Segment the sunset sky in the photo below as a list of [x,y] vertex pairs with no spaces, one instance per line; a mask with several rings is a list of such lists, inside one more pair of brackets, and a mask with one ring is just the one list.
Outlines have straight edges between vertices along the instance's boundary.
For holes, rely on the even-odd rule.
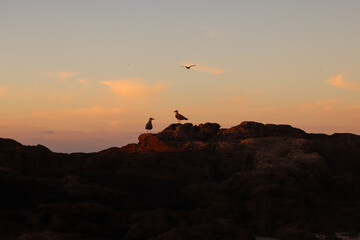
[[[289,124],[309,132],[319,133],[350,132],[360,135],[360,0],[307,0],[299,1],[277,0],[246,0],[242,1],[218,0],[179,1],[171,0],[84,0],[62,1],[38,0],[0,0],[0,137],[14,139],[26,145],[42,144],[56,152],[92,152],[137,141],[137,136],[145,131],[144,127],[149,117],[155,118],[153,132],[158,132],[176,121],[173,110],[178,110],[194,124],[217,122],[224,128],[236,125],[243,121],[255,121],[264,123]],[[186,64],[197,64],[194,68],[188,70],[180,66]]]

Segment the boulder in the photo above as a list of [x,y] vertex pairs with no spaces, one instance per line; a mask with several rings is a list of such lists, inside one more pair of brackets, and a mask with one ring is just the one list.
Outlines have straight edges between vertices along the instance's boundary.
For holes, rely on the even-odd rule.
[[315,239],[315,233],[329,235],[336,231],[356,233],[359,221],[360,191],[356,191],[360,183],[360,136],[352,134],[308,134],[301,130],[287,125],[265,124],[247,121],[228,129],[221,129],[217,123],[191,124],[172,124],[158,134],[141,134],[138,142],[120,148],[114,147],[95,153],[81,153],[67,154],[55,153],[43,146],[25,146],[13,140],[0,139],[0,187],[2,195],[0,199],[0,234],[3,239],[98,239],[254,239],[254,235],[272,237],[278,239]]

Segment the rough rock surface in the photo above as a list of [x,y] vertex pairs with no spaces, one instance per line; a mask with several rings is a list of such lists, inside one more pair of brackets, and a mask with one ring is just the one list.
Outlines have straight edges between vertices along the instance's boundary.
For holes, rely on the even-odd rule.
[[360,136],[349,134],[336,134],[332,135],[310,134],[287,125],[264,124],[253,122],[245,122],[229,129],[221,129],[219,124],[207,123],[198,125],[186,124],[173,124],[157,134],[141,134],[137,144],[130,144],[121,148],[114,147],[97,153],[85,154],[81,153],[71,154],[55,153],[43,146],[25,146],[11,139],[0,139],[0,239],[36,240],[61,239],[150,239],[154,240],[171,239],[255,239],[254,235],[285,239],[315,239],[315,234],[331,234],[336,231],[358,232],[360,223]]

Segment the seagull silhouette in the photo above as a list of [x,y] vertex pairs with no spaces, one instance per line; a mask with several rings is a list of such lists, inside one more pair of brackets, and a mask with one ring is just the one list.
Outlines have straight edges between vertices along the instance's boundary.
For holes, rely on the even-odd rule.
[[187,69],[191,69],[189,68],[193,67],[197,65],[189,65],[187,66],[185,65],[180,67],[185,67]]
[[151,134],[151,129],[153,128],[152,124],[152,120],[156,120],[152,118],[149,118],[149,120],[147,124],[145,126],[146,131],[147,130],[148,133],[149,129]]
[[178,113],[178,110],[173,111],[175,112],[175,116],[177,120],[178,119],[179,124],[181,121],[182,120],[188,120],[188,118],[187,118],[182,115]]

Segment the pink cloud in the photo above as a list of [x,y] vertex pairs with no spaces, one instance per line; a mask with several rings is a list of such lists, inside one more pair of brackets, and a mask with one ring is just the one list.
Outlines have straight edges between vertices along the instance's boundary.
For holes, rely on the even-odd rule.
[[241,92],[239,89],[235,87],[230,87],[232,88],[228,88],[227,91],[226,96],[225,96],[221,99],[227,99],[226,104],[235,105],[239,105],[248,104],[257,98],[258,100],[261,96],[262,98],[263,93],[260,91],[253,90],[246,92]]
[[84,84],[88,83],[88,80],[82,79],[76,79],[79,83]]
[[229,100],[228,103],[231,104],[239,105],[249,103],[251,101],[251,97],[247,96],[242,96],[244,97],[235,97]]
[[342,88],[349,90],[356,91],[360,91],[360,84],[359,82],[345,81],[343,76],[345,75],[343,74],[339,74],[341,75],[334,76],[327,80],[327,83],[330,85]]
[[230,33],[229,32],[229,31],[222,29],[217,29],[210,27],[206,25],[203,25],[202,28],[205,32],[206,34],[206,38],[210,39],[224,36]]
[[47,72],[43,72],[44,75],[59,79],[61,80],[65,80],[71,77],[78,75],[80,73],[74,72],[61,72],[53,73]]
[[0,87],[0,95],[4,95],[7,94],[8,90],[6,87]]
[[98,116],[102,117],[109,116],[113,116],[124,112],[125,111],[121,108],[109,108],[94,106],[96,107],[85,108],[73,110],[71,113],[75,115],[92,116]]
[[151,97],[155,96],[162,92],[168,85],[167,83],[161,84],[156,84],[152,85],[143,83],[142,80],[138,79],[126,79],[122,80],[104,81],[103,81],[99,83],[109,86],[111,91],[122,97],[138,98],[142,98]]
[[336,100],[323,99],[325,100],[320,100],[312,102],[304,103],[297,107],[297,110],[301,112],[314,111],[318,113],[323,113],[331,111],[337,107],[338,101]]
[[32,111],[31,116],[35,118],[48,119],[54,119],[52,120],[60,119],[75,118],[79,117],[83,118],[87,118],[87,120],[94,119],[101,119],[110,117],[118,115],[124,112],[125,111],[121,108],[108,108],[97,106],[93,106],[95,107],[84,108],[65,110],[51,110],[43,111],[45,110],[37,111]]

